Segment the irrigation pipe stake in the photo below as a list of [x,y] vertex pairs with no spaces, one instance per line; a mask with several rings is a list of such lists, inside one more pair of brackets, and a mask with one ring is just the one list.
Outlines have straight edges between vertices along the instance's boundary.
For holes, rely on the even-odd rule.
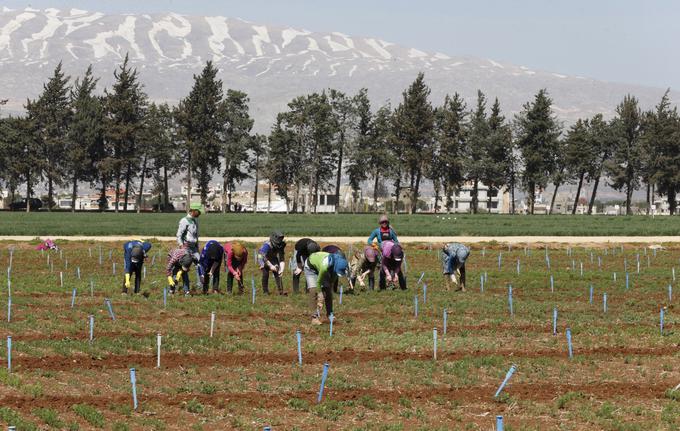
[[320,388],[317,399],[317,403],[320,403],[323,397],[323,394],[326,381],[328,375],[329,365],[328,363],[325,363],[323,367],[322,379],[321,381]]
[[74,308],[75,304],[76,294],[77,294],[77,290],[75,287],[72,292],[71,304],[71,308]]
[[415,295],[414,298],[414,313],[416,319],[418,316],[418,295]]
[[254,278],[251,277],[252,295],[252,303],[254,306],[255,302],[256,296],[256,291]]
[[592,304],[593,302],[593,295],[594,289],[592,283],[590,286],[589,299],[589,303]]
[[628,290],[629,290],[629,275],[630,274],[626,273],[625,282],[625,289]]
[[446,335],[447,333],[447,318],[448,312],[447,314],[447,309],[444,309],[443,312],[443,335]]
[[110,299],[106,298],[105,299],[105,303],[108,309],[109,314],[112,320],[116,321],[115,315],[113,311],[112,305]]
[[617,280],[617,274],[615,271],[613,274],[613,281],[616,282]]
[[501,267],[502,257],[502,252],[499,252],[498,259],[498,268],[500,271]]
[[557,333],[557,325],[558,311],[557,307],[554,307],[553,310],[553,335],[555,336]]
[[93,342],[94,328],[94,315],[89,315],[89,341],[92,342]]
[[112,274],[115,275],[116,273],[116,262],[113,262],[112,265]]
[[143,268],[143,279],[146,279],[146,272],[147,270],[145,265]]
[[427,300],[427,284],[423,284],[423,304],[426,304]]
[[506,374],[506,375],[503,381],[496,392],[493,398],[497,398],[505,387],[512,376],[515,372],[517,368],[516,365],[512,365]]
[[496,417],[496,431],[504,431],[503,418],[503,416],[499,415],[497,416]]
[[7,366],[8,372],[11,372],[11,359],[12,341],[12,337],[8,335],[7,340]]
[[580,261],[580,276],[582,277],[584,276],[583,263],[584,262]]
[[335,319],[333,314],[332,312],[329,316],[329,337],[332,337],[333,333],[333,323]]
[[573,359],[572,337],[572,336],[570,328],[566,328],[566,335],[568,347],[568,352],[570,360],[571,359]]
[[302,358],[301,339],[301,331],[296,329],[297,352],[298,356],[298,363],[301,367],[302,365]]
[[167,287],[164,287],[163,290],[163,307],[166,308],[167,306]]
[[480,275],[480,292],[483,293],[484,291],[484,276],[482,275]]
[[136,372],[135,368],[131,368],[130,371],[130,377],[132,389],[133,403],[133,409],[137,411],[138,405],[137,395],[136,380]]
[[343,292],[343,285],[340,285],[339,294],[339,302],[340,306],[342,304]]
[[670,283],[668,286],[668,296],[669,304],[672,300],[672,286]]
[[606,291],[603,295],[603,312],[606,313],[607,311],[607,295]]
[[422,281],[425,273],[423,272],[421,272],[421,274],[417,282],[417,285],[419,285]]
[[663,337],[664,329],[664,316],[665,312],[664,307],[661,307],[660,310],[660,333]]
[[674,266],[672,269],[672,279],[674,283],[676,281],[675,268]]
[[77,277],[80,281],[81,277],[81,274],[80,267],[77,267],[76,269],[77,275]]
[[518,275],[520,275],[520,261],[521,260],[517,259],[517,266],[516,270]]
[[157,335],[157,359],[156,368],[160,368],[161,366],[161,352],[162,336],[159,332]]
[[63,272],[60,271],[60,287],[63,287]]
[[210,338],[212,338],[214,333],[215,315],[215,311],[211,312],[210,321]]
[[508,290],[508,304],[511,317],[514,316],[513,300],[512,289],[512,285],[509,285]]
[[550,276],[550,285],[551,293],[554,293],[554,277],[552,273]]
[[436,362],[437,359],[437,327],[433,328],[433,358]]

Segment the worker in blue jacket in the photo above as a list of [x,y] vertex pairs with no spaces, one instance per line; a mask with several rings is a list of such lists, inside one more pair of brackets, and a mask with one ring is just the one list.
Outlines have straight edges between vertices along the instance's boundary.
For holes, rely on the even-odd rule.
[[399,242],[396,233],[390,226],[389,220],[387,215],[382,215],[379,219],[379,227],[372,231],[368,239],[367,244],[372,246],[373,241],[377,239],[378,245],[382,248],[383,241],[391,241],[398,245]]
[[219,275],[224,252],[223,246],[219,242],[214,240],[209,240],[204,246],[202,250],[197,268],[202,286],[203,294],[207,294],[210,286],[211,285],[213,293],[219,293]]
[[140,240],[132,240],[124,244],[124,270],[125,280],[122,292],[123,294],[127,294],[131,284],[131,277],[134,272],[135,275],[135,282],[134,293],[139,293],[140,289],[143,264],[148,252],[152,247],[149,242],[143,242]]

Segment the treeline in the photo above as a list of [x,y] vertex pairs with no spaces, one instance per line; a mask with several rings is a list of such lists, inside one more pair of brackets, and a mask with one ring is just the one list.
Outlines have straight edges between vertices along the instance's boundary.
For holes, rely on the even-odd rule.
[[[224,88],[211,61],[194,80],[190,93],[175,106],[149,102],[135,69],[125,60],[114,73],[114,84],[102,94],[96,94],[97,80],[89,67],[83,76],[71,81],[58,66],[36,100],[26,100],[26,115],[0,119],[0,181],[13,197],[23,184],[30,199],[36,184],[46,182],[50,204],[56,187],[70,187],[74,209],[79,183],[87,183],[101,191],[100,209],[106,209],[106,189],[113,187],[126,212],[131,189],[144,190],[146,180],[152,182],[161,210],[169,208],[168,179],[181,174],[189,190],[196,186],[205,205],[211,178],[218,171],[223,179],[222,209],[226,212],[235,186],[249,178],[268,181],[292,211],[315,212],[317,192],[333,190],[339,203],[341,178],[348,178],[357,208],[362,184],[372,184],[374,202],[387,183],[393,187],[396,209],[404,192],[409,198],[409,212],[415,212],[423,182],[432,181],[435,193],[435,207],[451,211],[455,192],[465,183],[471,184],[471,212],[479,212],[478,185],[487,184],[489,200],[494,191],[510,189],[514,213],[515,189],[526,192],[529,211],[533,214],[536,194],[553,184],[552,208],[560,185],[578,184],[572,212],[576,210],[584,183],[593,183],[588,213],[592,213],[598,187],[605,180],[615,189],[625,193],[627,214],[631,213],[632,191],[646,186],[648,208],[654,193],[667,196],[671,214],[676,213],[676,194],[680,188],[680,117],[666,94],[652,111],[643,112],[634,96],[626,96],[617,107],[615,117],[606,121],[602,114],[579,120],[566,130],[552,111],[552,102],[546,90],[541,90],[511,119],[506,118],[497,99],[492,102],[479,90],[475,105],[468,107],[459,93],[446,96],[441,106],[433,106],[422,72],[404,92],[398,107],[387,105],[372,109],[366,88],[351,96],[333,89],[294,98],[278,116],[268,136],[253,134],[248,95],[240,91]],[[137,193],[137,209],[141,208],[141,193]]]

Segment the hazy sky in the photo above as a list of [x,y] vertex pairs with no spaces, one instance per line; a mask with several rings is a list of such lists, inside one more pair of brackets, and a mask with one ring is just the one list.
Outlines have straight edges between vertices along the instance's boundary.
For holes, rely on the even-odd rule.
[[680,40],[680,2],[673,0],[497,0],[493,1],[415,0],[279,0],[111,0],[107,1],[69,0],[0,0],[0,4],[11,8],[36,7],[75,8],[112,13],[159,12],[171,11],[194,15],[221,15],[241,18],[262,23],[298,27],[321,32],[339,31],[355,36],[372,36],[407,46],[454,55],[467,55],[504,61],[533,68],[584,76],[605,80],[668,87],[680,88],[680,51],[676,45]]

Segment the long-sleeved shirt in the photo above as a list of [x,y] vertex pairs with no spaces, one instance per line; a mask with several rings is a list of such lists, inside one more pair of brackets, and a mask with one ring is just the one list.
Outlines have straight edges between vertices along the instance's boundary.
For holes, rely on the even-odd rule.
[[[248,258],[248,252],[247,248],[243,247],[243,255],[241,260],[237,260],[234,255],[231,242],[227,242],[224,247],[224,258],[226,266],[226,270],[230,272],[232,275],[236,275],[237,269],[242,274]],[[234,266],[234,262],[238,262],[238,266]]]
[[169,252],[166,267],[166,276],[172,276],[174,268],[181,265],[180,262],[181,258],[190,252],[185,248],[180,247]]
[[378,244],[382,245],[383,240],[390,240],[396,243],[399,242],[395,231],[391,227],[384,231],[379,227],[372,231],[367,241],[369,245],[373,243],[374,239],[377,239]]
[[[201,276],[210,271],[210,267],[214,261],[221,263],[224,252],[221,244],[215,240],[211,240],[206,243],[201,252],[200,258],[199,260],[198,271]],[[216,255],[217,259],[213,259]]]
[[199,240],[199,227],[197,219],[188,215],[180,219],[178,230],[176,235],[176,239],[179,246],[186,244],[197,244]]
[[402,261],[398,261],[393,259],[392,252],[395,243],[391,241],[384,241],[382,250],[381,271],[385,271],[386,269],[395,274],[397,274],[401,271],[401,267]]
[[326,252],[321,251],[321,252],[312,253],[309,257],[307,261],[307,266],[312,270],[317,273],[317,287],[321,289],[324,277],[330,277],[329,281],[336,276],[331,267],[332,265],[330,254]]
[[366,257],[366,253],[365,249],[363,250],[356,250],[354,254],[351,258],[349,264],[352,277],[356,277],[367,271],[375,269],[377,262],[377,256],[375,262],[370,262]]
[[270,241],[266,241],[260,249],[259,249],[257,258],[259,266],[264,267],[268,263],[273,265],[277,265],[285,260],[284,254],[285,246],[278,248],[273,247]]
[[442,251],[443,257],[443,264],[445,273],[453,273],[457,267],[462,266],[470,253],[469,248],[460,243],[450,243],[446,245]]
[[310,243],[315,244],[318,248],[318,244],[315,243],[315,241],[309,238],[302,238],[295,243],[293,255],[293,261],[299,265],[303,265],[305,260],[309,257],[310,253],[309,252],[309,247]]
[[124,272],[127,273],[131,271],[132,261],[132,250],[135,246],[139,246],[143,249],[145,256],[151,248],[151,244],[147,242],[143,242],[135,240],[124,243],[123,249],[124,247]]

